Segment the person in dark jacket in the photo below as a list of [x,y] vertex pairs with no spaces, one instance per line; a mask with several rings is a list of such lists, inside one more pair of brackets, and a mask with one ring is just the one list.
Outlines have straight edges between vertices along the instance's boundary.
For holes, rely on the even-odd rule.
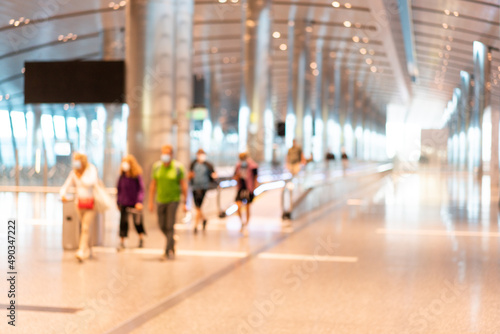
[[196,234],[198,230],[198,225],[202,219],[204,231],[206,228],[207,220],[201,209],[206,192],[215,184],[215,180],[217,177],[212,164],[206,161],[206,152],[202,149],[198,149],[196,159],[192,162],[188,176],[191,184],[196,213],[195,212],[194,227],[194,233]]
[[[242,223],[240,231],[245,237],[249,234],[247,228],[250,218],[250,210],[251,204],[254,198],[254,192],[257,187],[258,164],[250,158],[248,152],[243,152],[239,154],[239,161],[235,168],[234,179],[238,182],[237,195],[235,200],[238,207],[238,214]],[[246,206],[246,221],[244,221],[242,212],[243,206]]]
[[121,240],[118,250],[123,250],[125,247],[124,241],[128,236],[129,220],[129,216],[133,217],[134,225],[139,236],[139,248],[143,248],[143,237],[145,234],[142,211],[143,207],[144,191],[144,186],[142,176],[142,169],[133,155],[128,155],[123,158],[121,165],[121,171],[117,187],[117,204],[120,211],[120,233],[119,233]]

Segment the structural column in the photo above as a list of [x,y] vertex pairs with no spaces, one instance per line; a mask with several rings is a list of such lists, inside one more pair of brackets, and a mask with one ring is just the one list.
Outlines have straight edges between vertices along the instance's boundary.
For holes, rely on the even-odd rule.
[[472,118],[472,124],[475,129],[473,159],[473,167],[475,171],[477,171],[479,177],[481,177],[483,173],[482,138],[483,131],[482,131],[484,111],[490,106],[489,101],[489,93],[487,87],[489,85],[490,69],[490,59],[488,59],[488,49],[486,45],[480,42],[476,41],[473,44],[474,81],[474,104]]
[[350,69],[348,78],[347,83],[347,94],[345,94],[345,107],[346,105],[345,114],[345,119],[343,127],[343,140],[345,149],[347,154],[350,158],[354,158],[354,136],[353,121],[355,109],[356,91],[356,80],[357,74],[354,69]]
[[175,106],[177,125],[177,159],[187,166],[190,161],[190,125],[188,113],[192,106],[192,95],[193,91],[192,58],[193,22],[194,0],[176,0],[176,16],[175,29],[176,36],[175,43],[175,65],[174,69],[175,75]]
[[126,58],[127,80],[127,101],[130,111],[127,142],[128,152],[135,155],[143,166],[147,176],[151,166],[159,158],[161,145],[173,144],[175,153],[180,161],[187,164],[189,157],[189,124],[186,113],[187,109],[191,107],[192,82],[191,61],[193,0],[129,0],[126,12]]
[[338,56],[334,70],[334,96],[333,119],[336,124],[335,128],[338,129],[332,137],[332,143],[334,154],[340,158],[341,147],[343,144],[342,138],[343,116],[342,110],[343,106],[343,96],[345,87],[344,86],[345,79],[346,75],[342,65],[342,58]]
[[271,18],[270,11],[270,0],[249,0],[244,4],[243,21],[244,28],[243,73],[243,82],[239,120],[239,129],[240,151],[248,150],[252,158],[258,161],[272,161],[272,145],[274,125],[273,113],[270,109],[270,54],[270,33]]
[[460,167],[463,168],[467,165],[467,160],[469,147],[467,137],[468,139],[468,130],[470,114],[470,98],[471,94],[470,77],[469,73],[462,71],[460,73],[461,80],[460,89],[460,100],[458,101],[460,117],[459,132],[460,159]]
[[306,96],[306,68],[307,58],[306,41],[305,22],[301,20],[296,21],[290,21],[289,28],[288,53],[289,73],[289,82],[288,101],[286,125],[286,143],[289,148],[292,144],[292,140],[295,139],[301,144],[305,138],[303,133],[304,125],[305,102]]
[[[115,124],[114,120],[121,116],[122,108],[121,104],[106,103],[104,107],[106,111],[106,117],[104,127],[103,148],[104,146],[103,157],[103,181],[106,186],[116,186],[116,172],[119,168],[122,156],[124,153],[120,146],[113,143],[113,138],[121,130],[113,128]],[[102,57],[104,61],[124,60],[125,56],[125,40],[123,27],[106,29],[102,33]],[[125,134],[123,134],[123,140],[125,140]]]
[[460,160],[460,150],[459,141],[460,127],[459,129],[460,121],[459,102],[461,98],[461,92],[459,88],[455,88],[453,93],[452,104],[453,115],[452,119],[453,129],[452,139],[453,151],[453,165],[455,169],[458,169]]

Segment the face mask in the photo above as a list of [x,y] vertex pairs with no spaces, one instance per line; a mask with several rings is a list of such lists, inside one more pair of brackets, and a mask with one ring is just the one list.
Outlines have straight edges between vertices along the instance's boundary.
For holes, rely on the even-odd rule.
[[124,161],[123,163],[122,161],[121,167],[124,172],[128,172],[130,169],[130,164],[128,162]]
[[82,168],[82,164],[80,160],[74,160],[72,164],[73,168],[77,170],[81,169]]
[[171,156],[168,154],[162,154],[160,158],[160,160],[164,163],[169,163],[171,160]]
[[203,163],[204,162],[206,161],[206,156],[205,154],[202,154],[198,155],[198,161]]

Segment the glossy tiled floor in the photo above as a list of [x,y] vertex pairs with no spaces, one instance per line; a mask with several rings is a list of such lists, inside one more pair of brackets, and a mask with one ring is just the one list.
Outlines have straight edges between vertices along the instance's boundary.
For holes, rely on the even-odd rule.
[[[0,204],[5,215],[20,217],[19,296],[20,311],[16,330],[6,327],[6,320],[0,321],[0,333],[334,333],[338,334],[369,333],[467,333],[500,334],[500,249],[498,225],[498,195],[492,196],[487,176],[480,183],[465,173],[422,172],[418,174],[394,175],[339,199],[329,206],[310,213],[289,225],[279,221],[280,190],[267,193],[255,203],[249,238],[240,238],[237,217],[220,220],[212,219],[207,233],[194,236],[185,225],[178,227],[179,255],[175,261],[158,262],[163,240],[155,226],[154,217],[147,217],[149,234],[144,251],[132,249],[118,255],[113,248],[116,244],[116,213],[107,214],[107,234],[104,247],[96,249],[97,258],[82,265],[76,263],[71,252],[62,252],[60,245],[60,204],[53,196],[0,194]],[[0,285],[0,304],[5,304],[6,285],[2,278]],[[1,254],[5,259],[5,230],[0,230]],[[129,245],[136,245],[133,233]],[[5,273],[6,264],[2,263],[0,267]]]

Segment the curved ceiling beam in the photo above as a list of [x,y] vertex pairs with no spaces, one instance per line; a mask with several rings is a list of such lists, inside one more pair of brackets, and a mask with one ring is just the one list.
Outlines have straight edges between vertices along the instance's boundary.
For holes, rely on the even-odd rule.
[[[403,66],[400,62],[400,57],[398,56],[398,52],[390,26],[390,22],[391,16],[395,16],[397,14],[397,9],[392,8],[388,10],[385,5],[383,0],[370,0],[369,4],[371,12],[376,21],[378,29],[377,28],[378,35],[382,41],[388,57],[391,61],[391,66],[394,74],[394,78],[399,88],[401,99],[404,104],[409,104],[411,97],[411,88],[409,80],[405,74]],[[390,12],[395,10],[396,12]]]

